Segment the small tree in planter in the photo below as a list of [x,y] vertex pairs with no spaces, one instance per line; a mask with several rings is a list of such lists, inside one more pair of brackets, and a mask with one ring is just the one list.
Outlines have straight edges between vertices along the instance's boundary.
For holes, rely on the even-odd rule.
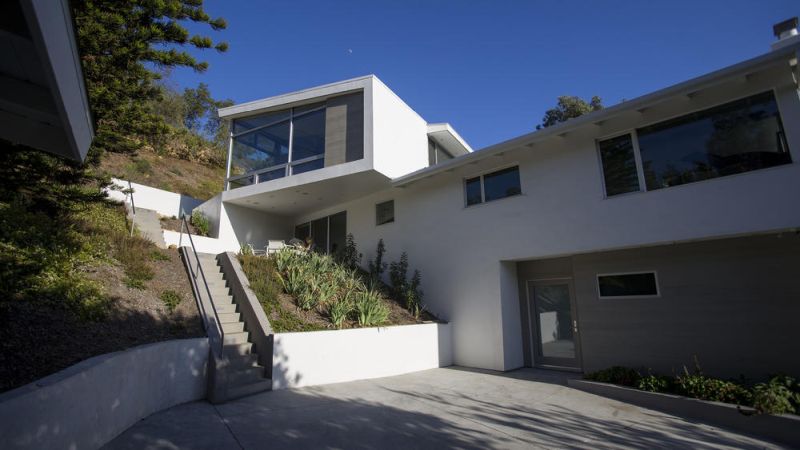
[[371,260],[368,263],[368,268],[371,284],[376,285],[381,281],[382,275],[385,271],[387,267],[387,263],[383,262],[383,258],[385,253],[385,247],[383,239],[379,239],[376,249],[375,261]]

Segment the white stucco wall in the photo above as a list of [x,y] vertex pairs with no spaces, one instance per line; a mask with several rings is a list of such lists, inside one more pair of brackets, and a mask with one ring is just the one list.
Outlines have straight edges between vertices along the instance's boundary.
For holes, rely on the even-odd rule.
[[390,376],[452,365],[450,324],[426,324],[395,326],[390,327],[275,334],[273,350],[273,389],[302,387]]
[[[236,243],[235,248],[233,243],[214,238],[202,236],[192,235],[191,240],[195,247],[195,250],[200,253],[217,254],[229,251],[236,252],[240,252],[240,246]],[[181,233],[169,230],[163,230],[163,235],[166,246],[168,247],[173,245],[177,247],[190,245],[189,237],[185,233],[181,239]]]
[[206,366],[208,355],[208,338],[194,338],[144,345],[124,351],[94,357],[33,383],[0,395],[0,449],[98,449],[142,418],[175,405],[204,398],[206,394]]
[[373,78],[373,123],[372,128],[373,150],[373,168],[392,179],[428,166],[427,129],[427,123],[392,91],[378,79]]
[[269,240],[288,240],[293,236],[294,222],[291,218],[275,215],[237,205],[224,202],[222,193],[198,206],[198,210],[202,212],[210,221],[210,236],[216,239],[216,243],[210,241],[206,242],[211,248],[220,248],[224,251],[233,251],[238,252],[242,243],[248,243],[255,248],[264,248]]
[[[297,223],[346,209],[348,229],[364,254],[363,265],[372,257],[379,237],[385,239],[388,260],[397,260],[403,250],[408,253],[411,267],[421,269],[426,303],[431,310],[453,326],[455,364],[505,370],[522,365],[518,291],[512,261],[763,232],[800,226],[800,210],[790,207],[793,198],[800,193],[800,108],[796,89],[778,88],[777,96],[793,160],[793,164],[652,191],[605,198],[594,139],[769,89],[776,84],[787,86],[783,73],[743,82],[738,82],[705,92],[691,100],[678,99],[586,131],[577,132],[536,147],[510,151],[401,188],[393,188],[296,218]],[[512,165],[520,165],[522,195],[464,208],[463,180],[472,176]],[[395,199],[395,223],[375,226],[375,203]]]
[[[172,217],[170,216],[180,217],[182,211],[188,215],[191,214],[192,210],[203,202],[192,197],[136,183],[131,183],[133,190],[133,195],[134,203],[137,208],[142,208],[152,210],[158,212],[161,216]],[[126,194],[116,190],[107,190],[110,198],[120,201],[128,201]],[[128,189],[128,181],[114,178],[111,182],[123,189]]]

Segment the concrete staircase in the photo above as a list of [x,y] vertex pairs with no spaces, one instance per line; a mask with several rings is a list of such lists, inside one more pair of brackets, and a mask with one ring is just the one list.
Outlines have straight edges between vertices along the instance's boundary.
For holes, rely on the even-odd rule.
[[[221,368],[224,372],[225,385],[218,401],[225,401],[271,389],[272,383],[271,378],[265,378],[266,371],[264,367],[258,364],[258,357],[257,350],[249,338],[249,334],[239,311],[239,307],[234,298],[215,255],[198,253],[199,260],[207,281],[212,300],[221,324],[223,332],[223,355],[224,361]],[[207,297],[208,294],[201,285],[200,290],[201,297]],[[208,311],[209,316],[213,316],[212,312]]]

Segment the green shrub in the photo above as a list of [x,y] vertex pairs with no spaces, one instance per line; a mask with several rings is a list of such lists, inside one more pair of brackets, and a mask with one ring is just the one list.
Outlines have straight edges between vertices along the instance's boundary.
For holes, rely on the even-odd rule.
[[198,210],[194,210],[191,215],[191,224],[195,227],[197,231],[200,236],[208,236],[210,228],[210,222],[209,221],[202,212]]
[[420,287],[421,281],[421,275],[419,270],[415,270],[411,280],[406,289],[404,296],[406,307],[418,320],[424,308],[422,304],[423,292]]
[[364,326],[376,326],[384,323],[388,320],[389,310],[387,306],[383,301],[378,291],[369,291],[356,294],[355,305],[355,311],[359,325]]
[[404,297],[408,287],[407,277],[408,265],[408,256],[406,252],[402,252],[398,262],[392,262],[389,266],[389,278],[390,280],[392,297],[396,299],[400,299]]
[[382,280],[382,276],[386,269],[388,264],[383,261],[383,259],[386,249],[383,239],[379,239],[376,249],[375,259],[368,262],[368,270],[369,276],[373,284],[377,285]]
[[150,259],[153,261],[169,261],[170,257],[161,251],[157,249],[154,249],[150,254]]
[[148,174],[152,173],[152,167],[149,161],[145,159],[135,158],[132,161],[132,167],[134,171],[143,174]]
[[180,303],[182,299],[180,295],[176,292],[172,290],[167,290],[162,292],[159,298],[160,298],[164,305],[168,310],[171,314],[175,310]]
[[667,376],[651,374],[646,375],[648,376],[644,376],[639,379],[636,384],[636,388],[644,391],[665,393],[666,392],[671,392],[674,388],[674,378]]
[[363,255],[357,251],[357,247],[352,234],[348,233],[346,237],[345,247],[335,255],[335,259],[343,266],[350,269],[355,269],[359,267]]
[[351,313],[353,309],[352,303],[348,300],[340,300],[329,305],[328,312],[329,318],[331,322],[337,329],[341,329],[345,320]]
[[252,255],[254,254],[253,247],[248,243],[240,243],[240,248],[239,255]]
[[614,366],[612,367],[584,375],[586,379],[593,381],[616,384],[633,387],[636,386],[641,377],[638,371],[633,369],[620,366]]
[[793,414],[797,412],[800,407],[800,385],[794,378],[787,376],[774,376],[766,383],[759,383],[753,388],[752,397],[752,405],[758,414]]
[[125,277],[124,282],[128,287],[138,289],[144,289],[144,283],[153,278],[154,273],[149,263],[153,249],[153,244],[145,239],[138,236],[128,236],[127,233],[117,233],[115,237],[114,248],[114,256],[123,266],[125,273]]

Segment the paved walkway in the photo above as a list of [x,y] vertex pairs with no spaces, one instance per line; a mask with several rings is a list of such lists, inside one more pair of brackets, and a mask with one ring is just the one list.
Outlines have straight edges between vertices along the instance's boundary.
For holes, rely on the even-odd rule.
[[158,212],[142,208],[136,208],[135,224],[143,237],[151,241],[160,248],[166,248]]
[[524,448],[778,448],[769,443],[710,426],[691,423],[685,420],[568,388],[564,384],[568,375],[528,369],[502,374],[453,368],[445,368],[394,377],[286,391],[267,392],[217,406],[202,402],[186,404],[156,414],[138,423],[109,444],[110,449],[171,448],[204,449],[281,449],[324,448],[367,449]]

